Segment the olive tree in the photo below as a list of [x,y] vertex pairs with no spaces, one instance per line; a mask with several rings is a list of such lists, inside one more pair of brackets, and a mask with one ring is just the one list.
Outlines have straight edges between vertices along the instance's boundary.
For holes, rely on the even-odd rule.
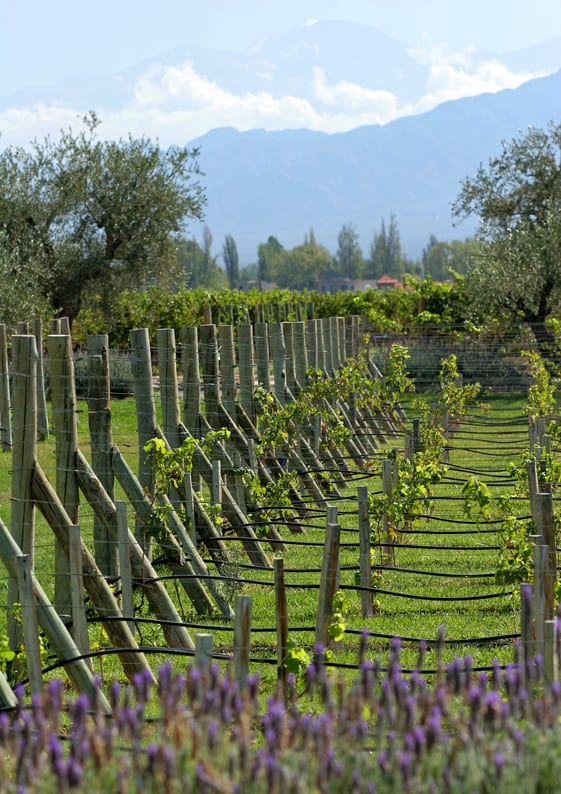
[[475,310],[482,318],[493,316],[497,319],[514,324],[524,323],[531,328],[542,351],[548,352],[554,339],[550,321],[561,308],[561,124],[551,123],[546,130],[530,128],[526,134],[503,144],[501,153],[485,166],[481,165],[475,176],[464,180],[453,210],[458,219],[474,214],[479,217],[478,246],[473,264],[465,280],[465,287]]
[[29,149],[11,146],[0,154],[0,240],[22,265],[32,263],[43,296],[48,299],[56,315],[74,320],[86,295],[94,295],[107,306],[110,297],[122,288],[143,287],[158,284],[166,286],[173,280],[179,255],[175,239],[183,230],[187,219],[201,219],[205,200],[200,182],[196,149],[174,147],[164,150],[148,139],[130,137],[116,141],[101,141],[98,136],[99,119],[91,112],[83,120],[83,126],[77,134],[71,129],[61,132],[59,139],[34,140]]

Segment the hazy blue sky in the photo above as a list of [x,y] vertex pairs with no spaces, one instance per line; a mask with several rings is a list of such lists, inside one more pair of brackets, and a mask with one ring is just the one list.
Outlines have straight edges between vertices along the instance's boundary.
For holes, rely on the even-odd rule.
[[[470,71],[462,62],[462,54],[473,47],[499,53],[520,49],[561,35],[561,0],[351,0],[157,0],[98,0],[86,3],[81,0],[0,0],[0,99],[30,86],[52,86],[67,76],[114,73],[192,41],[210,47],[242,51],[268,35],[320,19],[344,19],[369,25],[415,48],[439,53],[427,93],[415,106],[403,107],[389,92],[373,92],[360,85],[344,83],[327,84],[320,73],[314,89],[324,102],[320,109],[299,97],[276,97],[267,93],[235,95],[196,72],[190,63],[172,72],[163,65],[158,75],[154,70],[139,82],[134,101],[117,113],[102,113],[106,136],[147,134],[158,137],[163,143],[192,138],[216,126],[232,125],[242,129],[259,126],[270,129],[300,126],[332,132],[362,124],[383,123],[399,116],[423,111],[446,99],[515,86],[532,76],[514,74],[491,61]],[[0,145],[23,143],[66,126],[88,109],[41,103],[25,108],[8,105],[0,113]]]
[[115,71],[185,43],[196,41],[210,46],[242,50],[263,36],[299,25],[311,18],[346,19],[370,25],[411,45],[416,45],[425,40],[459,50],[472,46],[503,52],[524,47],[561,34],[561,3],[557,0],[387,0],[179,0],[98,0],[86,3],[81,0],[0,0],[0,97],[28,85],[49,83],[77,73]]

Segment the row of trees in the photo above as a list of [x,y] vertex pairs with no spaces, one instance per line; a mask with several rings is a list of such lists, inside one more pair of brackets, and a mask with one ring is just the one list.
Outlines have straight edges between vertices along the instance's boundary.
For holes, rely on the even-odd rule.
[[257,262],[241,268],[235,238],[230,234],[225,237],[221,253],[223,268],[219,265],[220,255],[211,256],[208,250],[213,236],[205,225],[201,242],[195,240],[181,241],[180,252],[183,268],[189,279],[188,284],[193,287],[206,286],[211,288],[234,287],[244,281],[273,282],[282,288],[315,289],[321,280],[347,279],[352,282],[358,279],[376,280],[385,274],[401,280],[406,273],[423,277],[427,275],[438,281],[450,280],[454,274],[466,273],[477,246],[474,240],[443,242],[431,235],[419,261],[410,260],[403,254],[396,215],[391,214],[388,226],[383,218],[379,230],[374,234],[367,258],[362,252],[356,227],[351,223],[344,224],[339,231],[336,251],[334,255],[324,246],[317,242],[313,229],[305,235],[303,243],[287,250],[275,236],[270,236],[266,242],[259,244],[257,251]]
[[354,224],[343,224],[334,256],[308,232],[302,244],[288,250],[273,236],[258,246],[256,263],[242,270],[234,238],[227,234],[220,254],[214,254],[211,229],[204,227],[202,242],[187,237],[186,222],[203,219],[205,200],[196,150],[174,147],[165,151],[145,138],[104,142],[98,139],[99,118],[89,113],[77,135],[68,129],[56,140],[35,141],[29,150],[13,146],[0,153],[0,235],[1,321],[10,323],[41,312],[75,318],[86,301],[109,312],[122,290],[157,285],[167,290],[204,285],[219,290],[245,277],[274,282],[289,289],[315,288],[319,278],[376,278],[385,273],[399,277],[407,272],[444,281],[451,273],[466,274],[459,282],[475,323],[490,317],[499,323],[524,322],[531,326],[544,346],[553,340],[552,320],[561,318],[561,124],[551,123],[547,129],[530,129],[527,134],[504,144],[502,152],[462,183],[452,212],[458,219],[475,214],[481,219],[478,233],[473,240],[442,242],[431,236],[419,262],[410,262],[402,253],[397,220],[393,213],[373,237],[367,256],[362,253]]

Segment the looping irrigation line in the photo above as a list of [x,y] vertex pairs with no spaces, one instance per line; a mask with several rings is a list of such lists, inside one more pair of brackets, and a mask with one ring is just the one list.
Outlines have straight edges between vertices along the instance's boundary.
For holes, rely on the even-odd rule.
[[[394,597],[414,600],[418,600],[442,602],[462,602],[510,597],[511,594],[505,592],[466,596],[428,596],[425,594],[414,594],[402,593],[379,588],[371,588],[375,593]],[[352,585],[340,585],[340,589],[356,589]],[[360,588],[361,590],[366,588]]]

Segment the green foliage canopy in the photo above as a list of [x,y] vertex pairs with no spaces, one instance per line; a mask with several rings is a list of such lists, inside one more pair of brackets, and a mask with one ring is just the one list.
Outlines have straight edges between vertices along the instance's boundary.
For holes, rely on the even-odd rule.
[[29,149],[10,147],[0,154],[0,245],[11,252],[18,266],[32,267],[41,293],[50,303],[56,315],[75,319],[86,293],[96,293],[107,303],[111,295],[125,286],[169,285],[173,280],[178,257],[174,237],[181,232],[187,219],[201,219],[205,198],[198,178],[197,149],[171,148],[166,151],[145,138],[102,142],[96,134],[100,121],[93,112],[83,118],[83,127],[80,132],[62,131],[59,140],[34,141]]
[[480,167],[475,176],[464,180],[460,193],[453,207],[454,214],[458,219],[475,213],[480,219],[479,237],[481,242],[475,262],[466,279],[465,287],[476,313],[482,318],[493,317],[505,322],[526,323],[532,330],[543,352],[548,351],[554,340],[549,321],[560,310],[561,302],[561,124],[551,123],[547,129],[530,129],[525,135],[503,144],[501,154]]

